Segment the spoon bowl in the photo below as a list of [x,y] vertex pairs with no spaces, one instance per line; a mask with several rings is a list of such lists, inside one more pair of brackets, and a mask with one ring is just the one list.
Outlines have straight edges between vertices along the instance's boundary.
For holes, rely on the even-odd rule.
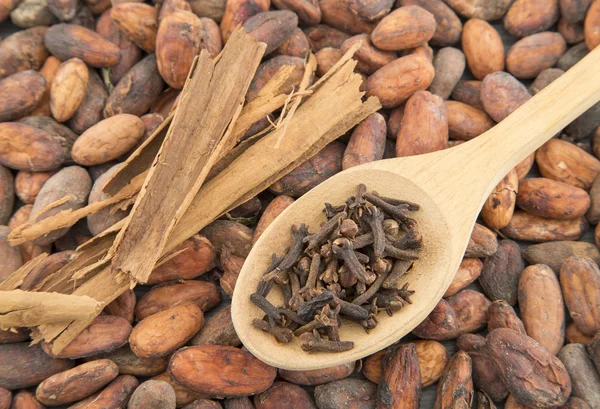
[[[276,219],[255,244],[251,263],[245,263],[243,272],[239,277],[235,287],[247,289],[246,297],[235,297],[232,312],[237,332],[247,348],[257,357],[268,364],[286,369],[310,369],[320,367],[325,359],[330,366],[348,362],[376,352],[382,348],[372,340],[389,344],[394,343],[422,321],[435,306],[452,280],[450,275],[446,274],[452,253],[449,227],[442,212],[428,194],[403,176],[381,170],[359,169],[350,174],[355,183],[348,183],[346,174],[332,177],[304,195],[289,207]],[[306,223],[311,232],[317,230],[326,217],[322,211],[325,201],[335,204],[342,204],[347,197],[354,195],[358,183],[364,183],[370,191],[384,192],[388,196],[410,200],[420,204],[422,209],[410,214],[416,220],[423,238],[423,244],[420,255],[413,268],[402,277],[416,293],[411,297],[413,303],[396,312],[390,317],[384,312],[377,315],[379,324],[367,334],[361,326],[345,319],[339,331],[341,340],[353,340],[355,347],[346,353],[330,353],[308,354],[301,350],[297,336],[288,344],[278,343],[272,335],[259,331],[251,325],[254,318],[261,318],[265,314],[250,301],[249,295],[257,286],[263,273],[270,263],[272,252],[282,255],[291,244],[291,226]],[[282,305],[283,299],[280,290],[275,287],[266,298],[275,305]],[[300,355],[301,359],[292,360],[287,357]]]
[[[284,211],[264,232],[248,256],[238,278],[232,300],[232,320],[239,338],[252,354],[272,366],[290,370],[305,370],[325,368],[359,359],[382,349],[399,340],[425,319],[437,304],[452,281],[462,259],[479,212],[494,187],[514,167],[600,99],[600,46],[576,65],[490,130],[474,139],[453,148],[422,155],[376,161],[343,171],[325,181],[301,197]],[[369,191],[376,191],[385,196],[418,203],[422,208],[410,215],[416,219],[423,242],[420,258],[403,278],[415,292],[411,297],[412,302],[389,317],[384,311],[377,314],[379,325],[368,334],[357,324],[343,320],[340,330],[340,340],[354,342],[354,348],[344,352],[308,354],[300,348],[297,338],[287,344],[279,344],[273,336],[253,327],[252,320],[263,317],[264,313],[249,300],[271,260],[271,254],[283,255],[292,242],[291,225],[305,223],[311,232],[317,231],[325,218],[323,213],[324,203],[343,204],[346,198],[354,194],[359,183],[364,183]],[[282,305],[282,295],[274,288],[268,298],[276,306]]]

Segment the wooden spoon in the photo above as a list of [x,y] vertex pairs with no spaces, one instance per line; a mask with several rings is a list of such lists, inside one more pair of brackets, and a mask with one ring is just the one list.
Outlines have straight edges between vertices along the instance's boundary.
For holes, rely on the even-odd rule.
[[[329,367],[359,359],[382,349],[398,341],[426,318],[442,297],[452,280],[462,259],[478,214],[493,188],[514,167],[600,99],[600,46],[593,52],[489,131],[468,142],[449,149],[422,155],[377,161],[346,170],[330,178],[304,195],[282,213],[261,236],[248,256],[237,281],[232,303],[232,319],[238,335],[249,351],[261,360],[273,366],[290,370],[305,370]],[[291,225],[306,223],[313,232],[325,218],[322,211],[325,202],[339,204],[355,193],[356,186],[363,182],[370,191],[374,190],[385,196],[412,201],[421,204],[421,210],[414,214],[423,238],[423,246],[420,258],[404,278],[416,292],[411,298],[413,302],[390,317],[384,312],[378,314],[379,325],[368,334],[357,324],[345,321],[340,329],[340,339],[354,341],[355,347],[347,352],[309,354],[301,350],[297,337],[290,344],[280,344],[272,336],[253,327],[251,321],[264,315],[249,299],[270,262],[272,253],[283,254],[291,243]],[[276,305],[282,305],[281,293],[272,290],[269,299]]]

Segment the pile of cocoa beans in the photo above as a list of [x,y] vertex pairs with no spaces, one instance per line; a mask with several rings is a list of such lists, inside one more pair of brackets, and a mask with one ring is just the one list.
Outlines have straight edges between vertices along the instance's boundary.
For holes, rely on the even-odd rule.
[[[318,65],[314,81],[332,67],[351,46],[361,43],[354,57],[366,96],[377,96],[384,107],[257,196],[217,220],[175,249],[176,255],[154,270],[147,285],[121,295],[58,355],[45,343],[29,346],[29,330],[0,331],[0,409],[63,408],[128,409],[243,409],[432,408],[526,408],[600,409],[600,226],[593,240],[592,226],[600,223],[600,103],[595,105],[504,177],[485,204],[456,277],[430,316],[402,341],[363,360],[321,370],[295,372],[268,367],[244,349],[232,326],[229,301],[242,265],[253,244],[273,219],[302,194],[337,172],[369,161],[426,153],[459,145],[484,133],[575,64],[600,42],[600,0],[209,0],[165,0],[152,3],[123,0],[0,0],[0,281],[43,251],[52,254],[24,280],[21,289],[33,289],[71,260],[75,248],[128,215],[127,208],[112,214],[108,209],[36,241],[11,248],[5,237],[16,227],[56,200],[71,196],[51,212],[74,209],[109,197],[101,188],[130,153],[154,132],[175,104],[195,55],[202,49],[217,55],[235,27],[241,24],[253,36],[267,44],[267,53],[246,95],[249,102],[282,65],[296,67],[286,90],[298,89],[307,53],[314,52]],[[267,117],[250,128],[248,137],[270,125]]]

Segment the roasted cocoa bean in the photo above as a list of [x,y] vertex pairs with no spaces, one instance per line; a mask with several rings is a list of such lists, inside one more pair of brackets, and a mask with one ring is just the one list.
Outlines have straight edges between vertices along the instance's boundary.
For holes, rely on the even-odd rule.
[[594,260],[587,257],[572,256],[564,260],[560,269],[560,282],[566,305],[569,311],[571,317],[581,332],[588,336],[594,336],[600,329],[600,270]]
[[547,266],[539,264],[529,266],[524,269],[519,281],[518,294],[519,306],[524,326],[528,335],[542,345],[551,353],[555,355],[559,352],[564,343],[565,333],[565,323],[564,304],[558,280],[555,273]]
[[131,397],[128,404],[128,409],[175,409],[176,405],[176,398],[175,393],[171,385],[166,382],[154,380],[150,380],[140,384],[138,388],[136,388]]

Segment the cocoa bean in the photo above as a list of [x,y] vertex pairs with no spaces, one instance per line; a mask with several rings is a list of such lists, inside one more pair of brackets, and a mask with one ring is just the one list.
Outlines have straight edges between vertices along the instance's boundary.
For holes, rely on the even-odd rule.
[[571,392],[571,382],[565,366],[554,356],[535,340],[510,329],[502,328],[489,332],[485,349],[493,361],[503,381],[510,392],[520,404],[535,407],[559,406],[565,404]]
[[161,93],[164,85],[163,81],[158,70],[156,56],[151,54],[132,67],[122,78],[111,93],[106,103],[103,116],[107,118],[119,114],[129,114],[140,116],[146,113],[150,108],[152,104]]
[[179,253],[153,270],[146,284],[151,285],[162,283],[174,280],[187,279],[193,279],[209,271],[213,266],[215,255],[215,251],[211,242],[206,238],[200,235],[195,235],[182,243],[166,254],[166,258],[170,254]]
[[457,13],[466,18],[477,18],[488,21],[493,21],[501,18],[506,12],[512,3],[512,0],[447,0],[447,2]]
[[18,171],[15,180],[15,192],[18,198],[23,202],[29,204],[33,204],[39,192],[45,183],[55,173],[54,171],[46,172],[40,172]]
[[12,392],[4,388],[0,388],[0,408],[3,409],[10,409],[12,400]]
[[235,287],[238,278],[245,260],[245,258],[234,255],[230,250],[225,247],[221,250],[220,263],[224,273],[220,278],[219,283],[224,292],[232,298]]
[[117,65],[121,57],[119,48],[96,33],[83,27],[71,24],[57,24],[47,29],[44,38],[44,44],[51,53],[61,60],[65,61],[71,58],[79,58],[86,64],[91,67],[111,67]]
[[226,398],[224,401],[224,408],[227,409],[255,409],[254,406],[251,401],[248,397],[242,397],[240,398]]
[[[166,83],[173,88],[179,89],[183,88],[195,56],[200,50],[200,39],[203,25],[200,19],[192,13],[181,10],[177,10],[167,17],[160,23],[156,37],[156,59],[159,72]],[[182,32],[189,33],[184,37],[180,36]]]
[[38,385],[36,392],[36,398],[45,405],[54,406],[65,405],[86,398],[100,389],[112,381],[119,374],[118,367],[111,361],[107,359],[101,359],[82,364],[66,371],[51,376]]
[[492,256],[485,259],[483,265],[479,281],[483,288],[484,292],[492,301],[499,300],[504,300],[510,305],[515,305],[517,301],[518,285],[519,279],[524,268],[524,264],[519,246],[516,242],[509,240],[501,240],[498,244],[497,251]]
[[267,206],[263,212],[257,224],[253,235],[251,244],[254,244],[266,229],[275,219],[280,214],[289,206],[294,202],[294,199],[289,196],[281,195],[274,198]]
[[268,11],[256,14],[245,21],[243,27],[247,32],[251,36],[262,42],[266,43],[267,47],[265,51],[265,55],[270,53],[277,48],[292,35],[298,24],[298,17],[294,12],[286,10],[279,10],[277,11]]
[[[112,207],[107,207],[94,214],[87,216],[87,225],[92,235],[95,236],[126,217],[128,213],[122,210],[113,211]],[[93,184],[88,200],[88,204],[90,204],[104,200],[109,199],[111,196],[103,191],[104,186],[121,167],[121,163],[113,166],[99,177]]]
[[499,34],[491,25],[484,20],[473,18],[465,23],[462,35],[462,45],[468,67],[477,79],[482,80],[487,75],[504,69],[504,48]]
[[447,111],[449,134],[451,138],[466,141],[474,138],[480,135],[490,129],[495,125],[494,121],[482,110],[458,101],[445,101]]
[[336,409],[340,408],[355,409],[374,409],[375,405],[376,385],[364,380],[356,379],[343,379],[315,387],[315,401],[319,409]]
[[78,58],[71,58],[60,65],[56,73],[52,82],[50,96],[50,106],[52,114],[58,122],[64,122],[68,120],[73,116],[85,97],[89,75],[88,68],[82,60]]
[[581,115],[568,126],[564,129],[566,134],[575,139],[582,139],[592,134],[600,124],[600,103],[597,103]]
[[495,233],[480,224],[476,223],[475,224],[469,240],[465,253],[465,257],[487,257],[495,254],[498,248],[498,242]]
[[323,76],[327,72],[341,59],[342,55],[341,51],[337,49],[333,48],[323,48],[316,53],[315,56],[317,63],[317,68],[316,72],[318,76]]
[[169,371],[176,381],[189,388],[203,394],[216,397],[233,397],[257,394],[266,390],[270,387],[276,375],[276,370],[255,358],[249,353],[233,347],[210,345],[204,345],[180,349],[172,357],[169,366]]
[[415,328],[413,329],[412,333],[417,336],[424,339],[430,339],[440,341],[454,339],[460,335],[461,331],[457,317],[453,309],[445,299],[442,299],[431,312],[428,317]]
[[182,407],[191,403],[198,399],[202,398],[204,396],[182,385],[178,382],[176,382],[168,372],[165,372],[152,378],[152,380],[156,380],[163,381],[169,383],[175,392],[176,400],[176,407]]
[[125,292],[118,297],[110,303],[104,308],[104,312],[109,315],[125,318],[130,324],[134,322],[134,311],[136,303],[136,296],[132,289]]
[[495,300],[490,306],[488,313],[488,332],[498,328],[508,328],[513,330],[522,334],[526,334],[524,325],[520,318],[517,316],[514,310],[509,304],[502,300]]
[[502,234],[511,239],[518,240],[536,242],[541,242],[567,240],[579,240],[587,230],[588,226],[586,219],[582,217],[575,219],[564,220],[550,219],[538,216],[522,211],[517,210],[513,215],[508,225],[501,229]]
[[600,44],[600,5],[595,0],[590,6],[587,12],[584,24],[584,32],[585,42],[589,50],[592,50]]
[[590,409],[590,406],[584,401],[583,400],[576,397],[571,397],[567,402],[562,408],[569,409]]
[[[51,177],[44,185],[37,196],[31,211],[31,217],[38,217],[38,220],[42,220],[54,215],[64,210],[69,209],[75,210],[84,206],[87,202],[87,198],[91,189],[91,179],[86,170],[78,166],[73,166],[64,168]],[[63,236],[68,232],[69,228],[62,228],[39,238],[32,242],[37,245],[46,245],[51,243]],[[67,196],[71,198],[67,201],[51,209],[40,214],[48,205]]]
[[572,391],[571,396],[582,399],[585,402],[592,408],[596,408],[600,406],[600,377],[586,351],[586,347],[581,344],[570,344],[563,347],[558,355],[559,358],[565,366],[571,380],[572,386]]
[[559,0],[560,13],[562,18],[566,21],[570,23],[575,23],[583,21],[585,18],[586,12],[593,1],[594,0]]
[[176,398],[175,393],[171,385],[166,382],[154,380],[150,380],[140,384],[138,388],[136,388],[131,397],[128,404],[128,409],[175,409],[176,405]]
[[44,116],[51,117],[52,113],[50,107],[50,95],[52,82],[56,73],[62,62],[54,56],[49,56],[42,67],[39,72],[46,79],[46,86],[44,92],[40,101],[31,113],[32,116]]
[[352,34],[371,33],[375,26],[376,22],[369,22],[360,18],[355,12],[348,7],[348,3],[344,0],[319,0],[319,5],[322,15],[322,22],[342,31],[348,33]]
[[317,0],[275,0],[271,2],[278,10],[290,10],[295,13],[298,17],[299,22],[305,25],[312,26],[319,24],[321,20],[322,14]]
[[367,96],[377,96],[384,108],[392,108],[398,106],[408,100],[409,97],[417,91],[426,89],[432,82],[434,75],[434,69],[432,64],[423,57],[415,55],[409,55],[397,59],[385,65],[370,76],[367,81]]
[[446,100],[450,97],[452,91],[462,76],[465,68],[465,55],[458,49],[451,47],[447,47],[439,50],[433,62],[433,64],[435,71],[435,76],[430,86],[430,91],[434,94],[439,96]]
[[179,281],[171,283],[166,283],[153,288],[147,293],[140,298],[136,305],[135,312],[137,320],[140,321],[149,316],[184,303],[191,302],[195,304],[204,312],[210,309],[219,303],[221,298],[218,288],[212,283],[208,282],[191,280],[187,281]]
[[202,30],[201,38],[200,43],[200,50],[207,50],[213,58],[217,56],[221,51],[223,46],[220,29],[217,23],[213,20],[209,18],[203,17],[200,20],[202,24],[201,30]]
[[24,343],[0,344],[0,387],[11,390],[33,386],[38,384],[47,378],[53,375],[74,367],[73,362],[65,359],[54,359],[45,354],[38,344],[30,347],[28,343]]
[[557,67],[565,72],[586,56],[590,52],[584,41],[573,46],[566,51],[561,57],[558,62]]
[[305,29],[305,33],[308,39],[312,51],[316,52],[323,48],[327,47],[340,48],[344,41],[351,37],[351,36],[339,30],[324,24],[320,24],[313,27],[309,27]]
[[262,393],[254,396],[254,406],[258,409],[280,409],[292,407],[300,409],[317,409],[311,396],[303,389],[299,386],[291,383],[278,381],[274,383],[269,389]]
[[448,139],[448,120],[446,111],[446,107],[441,97],[434,95],[427,91],[417,91],[407,100],[396,142],[396,157],[409,156],[432,152],[446,148]]
[[514,217],[514,211],[519,182],[516,170],[513,169],[504,177],[494,189],[492,193],[485,202],[480,214],[488,227],[495,229],[499,229],[506,228],[510,223]]
[[559,17],[559,12],[558,1],[554,0],[516,0],[511,6],[504,17],[504,27],[510,34],[516,37],[524,37],[547,30],[555,24]]
[[443,409],[457,407],[470,407],[473,400],[472,363],[471,359],[468,354],[463,351],[458,351],[450,360],[438,384],[436,399],[434,405],[434,409]]
[[6,225],[11,216],[14,203],[15,193],[15,187],[14,178],[11,171],[0,164],[0,224]]
[[504,72],[497,72],[486,76],[482,82],[481,95],[481,100],[488,115],[497,122],[501,121],[514,111],[531,97],[525,86],[515,78],[509,74]]
[[310,49],[308,38],[304,32],[299,28],[297,26],[291,36],[280,45],[274,53],[277,55],[285,55],[298,57],[305,58],[308,53]]
[[481,91],[482,81],[470,81],[460,80],[456,85],[452,92],[451,97],[452,99],[466,104],[483,111],[484,107],[481,98]]
[[130,397],[139,384],[135,377],[128,375],[121,375],[116,378],[106,387],[100,392],[69,407],[69,409],[120,409],[125,408]]
[[571,256],[582,256],[592,258],[596,263],[600,263],[600,253],[597,247],[590,243],[582,242],[559,241],[533,245],[526,248],[523,252],[523,256],[526,261],[531,264],[547,264],[554,272],[558,273],[564,260]]
[[566,332],[566,337],[567,343],[580,343],[586,345],[592,342],[593,337],[589,337],[581,332],[574,322],[567,325]]
[[16,8],[10,12],[10,18],[12,23],[19,27],[24,29],[39,26],[49,26],[58,23],[58,18],[51,12],[46,0],[25,0],[20,2]]
[[132,328],[128,321],[123,318],[107,315],[100,315],[93,320],[91,324],[78,335],[59,353],[52,352],[52,343],[43,342],[42,347],[47,354],[54,357],[75,359],[112,351],[120,347],[126,343]]
[[473,290],[465,289],[448,298],[447,302],[454,312],[457,324],[461,333],[474,333],[484,328],[487,323],[488,317],[488,309],[491,303],[484,295],[479,292]]
[[177,0],[164,0],[160,5],[160,7],[158,19],[159,23],[165,18],[172,13],[177,10],[181,10],[189,12],[192,12],[191,5],[187,1]]
[[103,111],[108,95],[106,88],[99,75],[93,70],[89,72],[88,84],[85,93],[85,97],[67,124],[77,133],[81,134],[103,119]]
[[426,10],[417,6],[405,6],[395,10],[383,18],[377,25],[371,34],[371,39],[376,48],[383,50],[387,50],[394,51],[417,47],[425,43],[431,39],[435,33],[436,23],[434,16]]
[[0,121],[9,121],[18,119],[31,113],[41,101],[46,88],[46,79],[40,74],[31,70],[27,70],[13,74],[1,80],[0,81]]
[[190,345],[220,345],[237,347],[241,345],[241,342],[238,337],[232,322],[230,306],[227,306],[207,319],[204,325],[198,334],[191,340]]
[[[132,350],[139,358],[159,358],[168,355],[189,341],[200,329],[204,322],[202,310],[195,304],[189,302],[184,304],[178,305],[158,312],[145,318],[134,327],[129,337],[129,342]],[[163,336],[166,330],[170,335],[167,339]]]
[[566,43],[563,37],[559,33],[549,32],[542,32],[525,37],[511,46],[506,56],[506,67],[508,72],[520,79],[529,79],[534,78],[544,70],[553,67],[566,50]]
[[268,188],[271,192],[277,195],[284,194],[296,198],[307,192],[311,189],[342,170],[342,161],[345,145],[339,142],[335,141],[325,147],[319,152],[307,161],[301,164],[289,173],[273,184]]
[[184,407],[183,409],[222,409],[222,408],[221,404],[216,401],[212,400],[204,399],[199,399]]
[[249,18],[259,13],[268,11],[270,4],[270,0],[228,0],[225,5],[224,13],[220,25],[223,42],[227,42],[234,29],[239,25],[243,25]]
[[462,30],[462,23],[454,11],[443,2],[434,0],[399,0],[396,5],[405,6],[413,5],[421,7],[429,12],[433,15],[436,22],[435,32],[429,43],[435,46],[440,47],[450,46],[455,44],[459,41]]
[[552,139],[536,151],[536,162],[542,176],[572,185],[586,190],[590,189],[594,180],[600,171],[600,161],[574,144],[558,139]]
[[258,93],[277,72],[282,66],[294,66],[296,67],[289,78],[280,88],[279,92],[284,93],[289,93],[300,84],[304,74],[304,60],[298,57],[282,56],[277,56],[267,61],[262,63],[258,68],[246,95],[246,101],[250,101],[255,98]]
[[103,359],[108,359],[115,363],[118,367],[119,373],[122,374],[146,377],[158,375],[166,370],[169,362],[169,356],[153,359],[141,358],[134,354],[129,345],[125,345],[111,352],[98,355],[94,358]]
[[477,258],[467,258],[467,257],[462,260],[458,269],[452,282],[444,294],[444,298],[450,297],[466,287],[478,278],[481,273],[483,263]]
[[565,72],[558,68],[548,68],[540,72],[534,81],[529,88],[529,92],[533,95],[535,95],[559,77]]
[[5,280],[15,271],[20,268],[23,263],[22,257],[19,248],[10,246],[7,238],[11,231],[9,227],[0,225],[0,254],[2,257],[0,263],[0,282]]
[[226,4],[226,0],[191,0],[189,2],[193,12],[197,15],[202,18],[210,18],[216,22],[220,22],[223,16],[225,10]]
[[558,21],[557,28],[558,32],[562,35],[568,45],[576,44],[584,41],[584,28],[582,23],[568,23],[563,17]]
[[130,114],[119,114],[101,121],[84,132],[77,140],[73,146],[71,153],[74,160],[78,163],[87,166],[105,163],[117,158],[128,151],[142,138],[144,131],[144,124],[138,117]]
[[520,182],[516,205],[524,210],[539,216],[544,217],[558,219],[575,219],[585,215],[590,205],[590,197],[584,190],[565,183],[545,178],[528,178]]
[[357,63],[356,69],[360,72],[369,75],[373,73],[384,66],[397,58],[396,53],[389,51],[383,51],[376,48],[371,41],[369,34],[360,34],[349,38],[342,43],[340,47],[340,52],[344,54],[353,46],[360,42],[360,46],[353,56]]
[[595,366],[599,374],[600,372],[600,335],[596,334],[592,341],[588,344],[587,348],[589,355]]
[[346,169],[366,163],[382,159],[384,151],[386,136],[386,125],[384,117],[378,113],[374,113],[361,122],[354,130],[345,150],[342,162],[342,169]]
[[537,341],[551,353],[555,355],[559,352],[564,343],[565,333],[565,323],[564,304],[558,280],[555,273],[546,265],[539,264],[526,267],[519,280],[518,297],[522,320],[528,336]]
[[20,285],[20,289],[24,291],[32,291],[39,290],[47,278],[58,271],[72,260],[73,251],[65,251],[51,254],[27,274]]
[[158,27],[158,9],[147,4],[141,3],[133,3],[127,2],[116,6],[112,8],[110,14],[113,21],[119,29],[125,33],[127,37],[143,50],[149,53],[153,53],[155,51]]
[[414,344],[406,344],[394,349],[389,349],[384,356],[383,361],[383,370],[382,377],[377,389],[377,409],[402,407],[409,408],[419,408],[421,393],[421,377],[418,358]]
[[571,317],[581,332],[588,336],[594,336],[600,329],[600,270],[594,260],[587,257],[572,256],[564,260],[560,270],[560,282],[566,305],[569,311]]
[[472,361],[473,375],[472,373],[474,387],[478,390],[484,391],[491,399],[496,401],[505,399],[508,395],[508,391],[502,380],[488,355],[483,348],[486,342],[485,338],[479,335],[471,334],[463,334],[457,340],[457,347],[463,351],[467,352]]
[[4,78],[18,72],[29,70],[39,70],[43,65],[49,53],[44,43],[44,37],[48,27],[34,27],[26,30],[19,31],[5,38],[0,44],[0,78]]
[[321,369],[298,371],[279,369],[278,375],[288,382],[300,385],[309,386],[313,386],[320,385],[346,378],[355,370],[355,361],[349,363]]

